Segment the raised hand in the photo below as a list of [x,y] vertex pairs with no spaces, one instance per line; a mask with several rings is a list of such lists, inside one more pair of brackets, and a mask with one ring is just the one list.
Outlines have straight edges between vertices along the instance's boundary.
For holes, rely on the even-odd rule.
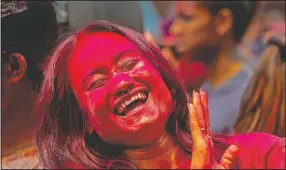
[[193,150],[191,164],[191,169],[208,169],[212,168],[219,169],[227,169],[231,168],[236,158],[238,151],[238,146],[234,145],[234,144],[229,147],[225,152],[222,157],[219,163],[215,160],[214,155],[214,149],[212,139],[212,133],[210,125],[210,120],[209,116],[208,103],[207,95],[204,91],[200,90],[200,93],[194,92],[193,95],[193,103],[189,105],[190,122],[191,126],[191,131],[193,143]]

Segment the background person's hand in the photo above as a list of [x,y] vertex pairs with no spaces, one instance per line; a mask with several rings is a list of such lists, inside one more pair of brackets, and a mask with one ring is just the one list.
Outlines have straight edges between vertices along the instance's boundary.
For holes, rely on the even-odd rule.
[[219,163],[215,160],[214,155],[214,149],[212,139],[212,134],[210,124],[207,95],[204,91],[200,90],[200,93],[194,92],[193,95],[193,103],[189,105],[190,122],[191,126],[191,131],[193,143],[193,148],[191,164],[191,169],[208,169],[212,168],[227,169],[231,168],[233,164],[236,160],[239,147],[233,144],[225,151]]

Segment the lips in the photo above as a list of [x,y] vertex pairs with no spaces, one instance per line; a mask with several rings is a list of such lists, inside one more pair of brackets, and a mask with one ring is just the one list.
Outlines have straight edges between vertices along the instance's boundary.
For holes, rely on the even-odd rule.
[[133,93],[132,93],[127,96],[123,97],[125,98],[118,99],[120,100],[116,102],[113,113],[114,113],[118,116],[125,116],[131,111],[135,108],[145,103],[148,98],[148,94],[150,94],[146,91],[138,91]]

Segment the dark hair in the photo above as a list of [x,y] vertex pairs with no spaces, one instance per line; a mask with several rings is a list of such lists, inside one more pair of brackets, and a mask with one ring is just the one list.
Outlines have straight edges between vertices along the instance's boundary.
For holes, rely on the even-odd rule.
[[[280,137],[285,137],[285,63],[280,56],[284,54],[280,52],[281,48],[286,47],[282,43],[278,44],[271,42],[272,39],[270,39],[270,43],[266,48],[262,54],[260,63],[249,85],[244,94],[241,106],[239,117],[234,127],[236,133],[266,132]],[[281,38],[285,38],[285,36]]]
[[240,42],[243,36],[247,29],[247,28],[255,13],[257,8],[257,2],[255,1],[202,1],[201,4],[203,4],[207,9],[208,7],[209,12],[214,15],[222,9],[227,8],[225,9],[229,9],[232,13],[233,17],[233,24],[232,29],[233,33],[233,37],[236,42]]
[[25,57],[27,64],[27,77],[36,87],[37,83],[39,85],[42,79],[42,72],[40,68],[35,64],[38,62],[43,62],[46,54],[51,50],[54,42],[58,37],[58,27],[56,18],[56,14],[53,6],[51,2],[47,1],[28,1],[28,9],[24,11],[19,13],[6,16],[1,18],[2,25],[1,28],[2,42],[1,47],[2,53],[1,62],[7,62],[9,55],[13,53],[21,53]]
[[[71,34],[64,38],[55,49],[46,65],[44,72],[44,78],[40,94],[35,111],[38,125],[35,132],[36,142],[41,162],[45,168],[63,168],[69,163],[88,168],[135,168],[128,159],[123,157],[120,147],[110,145],[102,141],[95,132],[91,135],[87,134],[86,129],[87,115],[82,111],[70,86],[67,71],[67,64],[73,50],[77,47],[78,41],[82,36],[87,36],[91,33],[96,32],[112,32],[121,35],[137,46],[138,48],[160,73],[169,89],[172,93],[174,104],[173,111],[167,123],[166,128],[177,144],[189,155],[191,154],[192,146],[187,104],[187,93],[182,83],[168,62],[162,55],[160,51],[144,39],[142,35],[132,30],[104,21],[97,21],[76,32]],[[216,153],[219,160],[222,153],[228,146],[227,142],[223,138],[215,139],[215,145],[219,148]]]

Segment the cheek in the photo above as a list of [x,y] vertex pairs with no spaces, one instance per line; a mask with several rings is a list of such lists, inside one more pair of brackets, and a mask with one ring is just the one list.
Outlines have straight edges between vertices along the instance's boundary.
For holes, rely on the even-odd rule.
[[[3,91],[7,90],[9,88],[10,84],[8,78],[4,77],[3,75],[1,79],[2,80],[1,83],[1,88]],[[2,88],[3,88],[4,89],[2,89]]]
[[77,97],[82,107],[82,108],[88,116],[90,122],[94,128],[101,126],[102,123],[107,121],[107,117],[106,115],[108,111],[107,103],[108,93],[103,89],[100,90],[96,92],[89,92],[85,93],[79,97]]
[[108,108],[107,106],[108,96],[106,92],[104,92],[100,94],[96,93],[87,95],[88,96],[87,103],[85,107],[86,113],[87,113],[89,122],[96,134],[98,134],[101,138],[102,139],[107,142],[114,139],[117,135],[119,133],[117,130],[118,128],[114,123],[108,116]]
[[[2,67],[1,72],[2,73],[1,76],[1,88],[5,88],[6,89],[7,87],[8,89],[10,85],[9,78],[9,69],[7,65],[5,63]],[[3,90],[5,89],[3,89],[1,89]]]
[[10,83],[8,78],[4,76],[2,76],[1,83],[1,95],[2,99],[1,97],[2,101],[3,101],[7,99],[8,96],[8,99],[11,94],[12,90],[12,88],[10,91]]
[[185,31],[188,36],[185,37],[191,42],[199,42],[205,40],[209,35],[211,30],[210,21],[207,19],[201,19],[197,18],[199,19],[195,19],[186,24],[185,29]]
[[140,81],[150,89],[152,94],[156,99],[156,102],[161,111],[165,112],[169,112],[169,111],[173,105],[173,100],[170,91],[159,73],[151,64],[145,64],[144,67],[141,67],[137,69],[132,73],[132,77],[136,80],[140,82]]
[[158,71],[154,69],[152,65],[145,62],[140,62],[129,75],[137,81],[142,83],[148,87],[150,89],[151,89],[154,82],[155,80],[155,83],[160,76],[160,74],[156,72]]

